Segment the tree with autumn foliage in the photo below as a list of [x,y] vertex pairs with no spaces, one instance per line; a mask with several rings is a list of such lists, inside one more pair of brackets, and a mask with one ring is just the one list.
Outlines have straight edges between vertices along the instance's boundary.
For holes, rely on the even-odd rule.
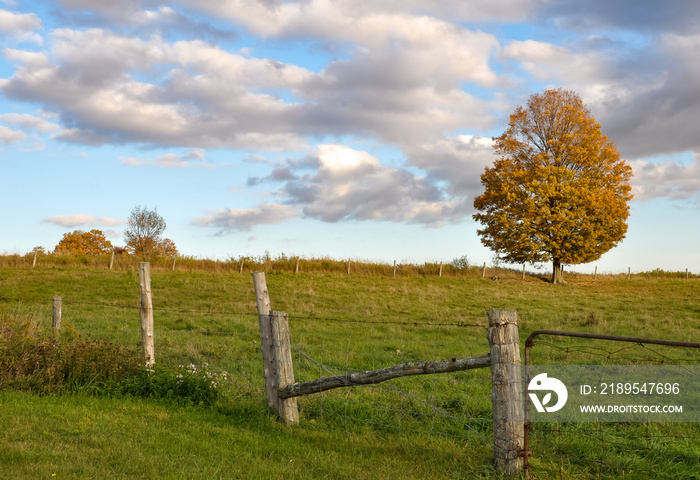
[[632,197],[630,183],[632,168],[620,157],[615,144],[602,134],[600,126],[576,93],[561,89],[551,89],[531,96],[525,107],[518,107],[510,117],[509,127],[500,137],[494,138],[494,152],[501,157],[480,177],[485,191],[473,201],[477,212],[473,217],[485,228],[478,230],[482,243],[504,260],[513,263],[534,263],[551,261],[553,266],[552,283],[563,283],[561,265],[586,263],[596,260],[619,243],[626,236],[629,211],[628,202]]
[[166,227],[165,220],[157,212],[157,208],[149,211],[147,207],[136,206],[132,211],[127,221],[128,225],[124,233],[124,238],[127,244],[127,250],[136,256],[140,256],[145,261],[158,252],[158,246],[161,242],[161,235]]
[[103,232],[97,229],[87,232],[80,230],[76,230],[71,233],[65,233],[60,241],[55,248],[55,253],[60,254],[72,254],[99,255],[107,253],[111,251],[113,247],[110,241],[107,240]]

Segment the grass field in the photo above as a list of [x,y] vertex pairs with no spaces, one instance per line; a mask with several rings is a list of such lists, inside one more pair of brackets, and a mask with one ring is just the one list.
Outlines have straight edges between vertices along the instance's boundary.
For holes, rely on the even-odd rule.
[[[165,266],[152,272],[157,360],[159,365],[207,364],[214,373],[228,372],[222,398],[213,407],[184,406],[161,400],[79,393],[40,396],[7,389],[0,391],[0,470],[5,478],[496,478],[490,468],[490,390],[487,370],[399,380],[387,387],[343,389],[300,399],[301,424],[285,428],[266,410],[253,286],[250,275],[234,269],[195,269],[172,272]],[[477,270],[440,276],[418,271],[395,278],[366,266],[366,272],[347,275],[342,267],[326,272],[268,271],[267,280],[273,309],[289,312],[295,352],[295,372],[299,381],[333,373],[378,368],[413,360],[430,360],[486,354],[486,311],[491,308],[518,309],[522,353],[526,336],[539,328],[694,341],[700,341],[700,282],[681,278],[613,277],[567,276],[569,284],[555,287],[534,276],[521,280],[518,272],[504,272],[498,282],[482,278]],[[0,267],[0,313],[6,321],[36,325],[39,330],[50,332],[52,295],[63,296],[63,329],[89,338],[104,338],[128,347],[137,355],[140,338],[138,272],[128,265],[114,270],[67,263]],[[649,478],[698,478],[700,449],[699,424],[621,425],[603,428],[596,424],[542,425],[533,435],[533,474],[534,478]],[[600,357],[567,348],[566,340],[542,343],[533,349],[533,361],[543,364],[601,362]],[[699,352],[677,351],[655,353],[698,364]]]

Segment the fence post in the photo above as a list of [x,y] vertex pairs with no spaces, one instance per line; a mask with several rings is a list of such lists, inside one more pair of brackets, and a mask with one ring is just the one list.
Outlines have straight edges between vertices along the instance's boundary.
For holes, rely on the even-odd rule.
[[154,351],[154,330],[153,317],[152,296],[150,270],[150,262],[139,262],[139,274],[141,301],[140,314],[142,341],[142,348],[144,359],[147,364],[155,364]]
[[300,257],[297,257],[296,262],[295,269],[295,273],[296,275],[299,271]]
[[397,265],[396,260],[394,260],[393,271],[393,277],[396,277],[397,269]]
[[350,270],[351,262],[349,258],[347,268],[347,273],[348,275],[350,274]]
[[443,267],[443,262],[440,263],[439,273],[439,277],[442,277]]
[[38,247],[34,249],[34,253],[33,260],[32,268],[34,268],[36,265],[38,251]]
[[595,266],[594,275],[594,280],[597,280],[597,266]]
[[628,280],[632,279],[631,278],[631,267],[628,267],[627,281]]
[[176,259],[176,257],[173,257],[173,262],[171,267],[171,271],[175,271]]
[[486,262],[484,262],[482,272],[482,278],[485,278],[486,268]]
[[281,419],[287,424],[295,424],[299,422],[299,416],[296,397],[281,399],[278,394],[279,390],[294,383],[294,377],[288,316],[286,312],[270,311],[269,317],[273,343],[274,383],[274,399],[276,403],[276,408]]
[[491,359],[493,420],[495,468],[506,475],[518,475],[523,469],[523,460],[520,454],[524,445],[524,424],[521,365],[519,349],[519,339],[517,319],[517,310],[488,310],[489,326],[487,336],[489,342]]
[[525,280],[525,276],[526,264],[523,264],[522,279],[523,280]]
[[239,273],[241,274],[243,273],[244,259],[242,258],[241,260]]
[[270,318],[271,306],[265,276],[265,272],[258,271],[252,273],[256,299],[256,303],[259,319],[261,348],[263,360],[266,392],[268,406],[273,409],[277,409],[277,391],[274,386],[274,368],[273,361],[274,357]]
[[111,256],[109,264],[109,268],[110,272],[113,268],[113,266],[115,255],[115,250],[113,249],[111,253]]
[[53,335],[58,335],[60,328],[62,317],[62,297],[58,295],[54,295],[53,299],[52,310],[52,331]]

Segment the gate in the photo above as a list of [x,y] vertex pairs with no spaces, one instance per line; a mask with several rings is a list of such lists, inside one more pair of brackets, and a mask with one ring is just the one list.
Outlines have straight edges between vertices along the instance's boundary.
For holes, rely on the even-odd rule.
[[[571,352],[586,352],[591,355],[602,355],[608,360],[640,361],[637,357],[615,357],[622,352],[629,352],[631,348],[641,347],[659,357],[654,363],[673,364],[689,360],[669,357],[651,349],[647,346],[678,347],[696,349],[700,353],[700,343],[695,342],[679,341],[586,333],[549,330],[536,330],[530,334],[525,343],[525,417],[524,440],[524,469],[528,479],[534,472],[530,457],[533,456],[531,440],[532,428],[528,385],[530,381],[531,351],[536,344],[535,339],[542,336],[565,337],[583,339],[584,345],[557,347],[564,350],[567,355]],[[690,478],[676,473],[664,473],[654,469],[654,455],[648,455],[649,462],[648,468],[640,471],[638,466],[629,466],[629,471],[615,472],[616,465],[608,464],[602,459],[597,460],[598,472],[597,478],[615,478],[628,475],[632,478]],[[698,444],[690,456],[695,456],[695,472],[700,471],[700,424],[693,424],[684,433],[665,436],[661,433],[649,433],[649,428],[647,424],[647,449],[651,450],[652,446],[662,443],[659,439],[682,438],[684,442],[695,440]],[[621,342],[628,345],[612,351],[584,344],[586,340],[600,340],[604,342]],[[606,445],[605,437],[609,424],[600,424],[593,433],[600,435],[603,451]],[[611,449],[613,444],[624,445],[618,439],[606,442]],[[579,436],[586,435],[586,431],[579,429],[574,433]],[[563,428],[559,426],[558,431],[561,437]]]

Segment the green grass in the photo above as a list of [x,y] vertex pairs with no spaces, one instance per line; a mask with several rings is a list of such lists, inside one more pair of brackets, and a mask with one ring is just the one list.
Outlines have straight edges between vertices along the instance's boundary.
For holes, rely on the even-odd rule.
[[[191,363],[230,375],[221,400],[207,408],[184,407],[168,401],[78,394],[38,396],[7,390],[0,392],[0,428],[4,433],[0,454],[3,478],[112,478],[496,478],[490,467],[490,392],[488,370],[396,380],[390,386],[344,389],[299,399],[301,422],[298,427],[282,427],[266,409],[252,277],[236,268],[169,272],[165,267],[152,271],[157,363],[172,368]],[[486,354],[486,311],[491,308],[518,309],[522,352],[526,336],[537,328],[700,341],[700,282],[678,278],[633,278],[569,276],[567,286],[553,286],[534,276],[522,281],[519,274],[503,275],[500,282],[480,278],[478,273],[439,276],[415,274],[395,277],[371,272],[347,275],[344,271],[294,273],[272,269],[267,275],[272,307],[289,313],[295,353],[295,373],[298,380],[309,380],[332,373],[380,368],[412,360],[430,360]],[[132,267],[110,271],[102,267],[42,265],[0,268],[0,313],[22,322],[30,321],[50,332],[51,300],[54,294],[63,296],[64,329],[73,329],[85,339],[103,338],[137,352],[140,338],[138,272]],[[699,470],[700,432],[696,424],[627,426],[613,425],[597,433],[598,424],[560,424],[555,436],[540,424],[533,433],[533,471],[536,478],[622,478],[644,478],[650,467],[673,478],[690,478]],[[601,358],[587,351],[575,351],[582,341],[542,338],[531,352],[536,363],[594,363]],[[697,363],[698,353],[663,349],[656,352]],[[588,343],[612,351],[610,344]],[[623,444],[617,451],[605,442]],[[615,354],[624,361],[630,352]],[[656,355],[644,351],[645,361]]]

